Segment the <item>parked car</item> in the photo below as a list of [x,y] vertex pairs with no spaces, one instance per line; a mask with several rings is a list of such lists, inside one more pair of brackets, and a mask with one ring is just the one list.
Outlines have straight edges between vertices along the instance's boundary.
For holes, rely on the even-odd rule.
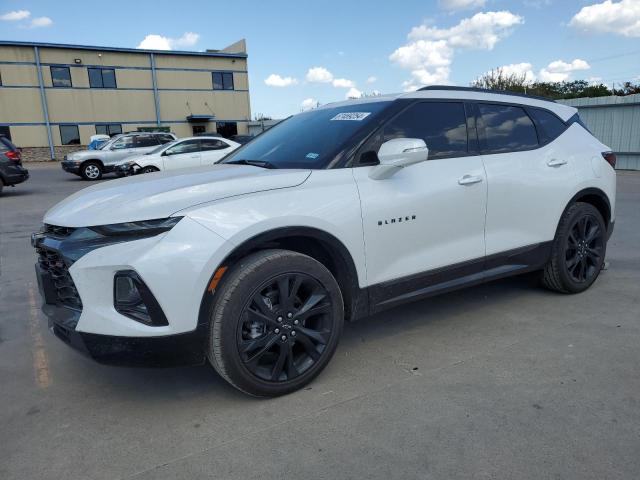
[[334,354],[345,320],[353,320],[410,301],[507,276],[536,271],[546,288],[566,294],[585,292],[600,274],[615,219],[615,155],[582,126],[576,108],[528,96],[450,87],[428,87],[415,92],[331,104],[287,118],[214,166],[174,175],[166,173],[128,178],[82,190],[49,210],[44,219],[45,229],[31,238],[40,258],[37,268],[46,313],[57,336],[104,363],[160,363],[165,351],[173,363],[200,363],[208,359],[221,376],[238,389],[255,396],[278,396],[303,387],[322,371]]
[[22,166],[21,154],[21,150],[12,143],[9,139],[4,136],[0,136],[0,195],[5,186],[14,186],[25,181],[29,178],[28,170]]
[[234,135],[230,137],[230,139],[242,145],[243,145],[254,139],[255,137],[251,135]]
[[104,173],[116,172],[118,167],[125,158],[146,153],[163,144],[174,141],[177,137],[173,133],[155,132],[137,132],[117,135],[96,150],[87,150],[75,152],[64,156],[61,167],[66,171],[80,176],[86,180],[99,180]]
[[205,165],[212,165],[240,146],[238,143],[218,137],[197,136],[184,138],[160,146],[146,154],[127,158],[120,170],[125,175],[133,173],[149,173],[158,171],[197,167]]

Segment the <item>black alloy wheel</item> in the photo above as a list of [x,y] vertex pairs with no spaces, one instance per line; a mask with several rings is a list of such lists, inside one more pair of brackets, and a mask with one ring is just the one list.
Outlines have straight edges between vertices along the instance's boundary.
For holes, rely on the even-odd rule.
[[578,283],[582,283],[590,281],[602,267],[602,261],[604,253],[605,235],[601,228],[600,223],[596,218],[590,215],[584,215],[576,220],[570,230],[567,239],[567,243],[565,259],[567,271],[573,280]]
[[331,299],[326,289],[314,278],[304,273],[286,273],[273,278],[263,283],[246,303],[237,332],[237,344],[239,353],[246,369],[260,379],[277,382],[292,380],[302,374],[314,365],[322,355],[327,346],[333,328]]
[[322,263],[306,255],[288,250],[270,249],[252,253],[236,261],[224,275],[215,289],[210,315],[211,329],[207,355],[215,370],[234,387],[250,395],[271,397],[290,393],[303,387],[316,377],[328,364],[337,348],[344,321],[344,307],[341,289],[332,274]]
[[606,225],[601,213],[592,204],[578,202],[569,206],[561,217],[552,246],[550,258],[544,268],[542,282],[547,288],[562,293],[579,293],[590,287],[597,278],[604,265],[608,235]]

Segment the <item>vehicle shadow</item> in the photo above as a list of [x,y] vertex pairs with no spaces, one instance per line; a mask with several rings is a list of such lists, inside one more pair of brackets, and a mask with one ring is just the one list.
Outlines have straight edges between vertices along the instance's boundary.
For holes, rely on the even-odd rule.
[[[395,334],[400,330],[410,335],[412,331],[422,330],[420,335],[425,336],[425,329],[446,322],[463,312],[476,309],[479,305],[492,306],[536,292],[537,295],[555,295],[538,287],[538,278],[534,273],[493,282],[400,306],[353,323],[346,323],[339,349],[345,351],[356,349],[364,342],[372,344],[379,343],[384,344],[386,338]],[[209,364],[191,367],[149,369],[145,368],[124,368],[99,365],[88,359],[83,364],[87,370],[86,375],[94,379],[100,379],[101,387],[106,387],[112,393],[130,400],[137,398],[147,401],[149,398],[170,400],[171,398],[183,400],[191,397],[208,396],[215,397],[215,401],[224,400],[251,402],[255,400],[241,393],[226,383]]]

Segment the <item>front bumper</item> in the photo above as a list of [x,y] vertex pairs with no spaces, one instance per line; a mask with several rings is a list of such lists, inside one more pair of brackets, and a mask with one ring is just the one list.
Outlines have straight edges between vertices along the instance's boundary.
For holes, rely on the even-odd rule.
[[206,358],[205,351],[207,343],[209,330],[207,324],[199,324],[195,331],[180,334],[156,337],[126,337],[95,334],[80,332],[74,328],[80,315],[66,307],[54,306],[45,304],[42,311],[47,315],[49,328],[55,336],[74,349],[100,363],[118,366],[143,367],[166,367],[204,364]]
[[80,163],[78,163],[71,161],[66,161],[66,160],[61,162],[61,166],[64,171],[71,173],[76,174],[76,175],[80,173]]
[[[55,335],[69,345],[102,363],[135,366],[167,366],[200,364],[204,362],[210,322],[201,307],[207,298],[207,287],[212,273],[227,253],[224,240],[186,216],[171,231],[152,237],[100,247],[83,254],[67,269],[81,301],[79,309],[63,303],[46,271],[36,266],[38,284],[44,303],[42,310],[48,319],[50,328]],[[144,324],[118,313],[113,306],[114,273],[127,269],[135,270],[145,282],[165,313],[169,325],[157,326]],[[61,242],[57,245],[45,239],[44,244],[55,248],[68,259],[74,247]]]

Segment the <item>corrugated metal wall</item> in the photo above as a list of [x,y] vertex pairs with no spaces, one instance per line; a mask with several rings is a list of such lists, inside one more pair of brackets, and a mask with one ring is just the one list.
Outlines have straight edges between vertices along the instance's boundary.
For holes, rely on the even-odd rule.
[[623,97],[614,96],[608,97],[582,98],[558,101],[578,108],[580,117],[598,139],[608,146],[617,154],[617,169],[623,169],[640,170],[640,93]]

